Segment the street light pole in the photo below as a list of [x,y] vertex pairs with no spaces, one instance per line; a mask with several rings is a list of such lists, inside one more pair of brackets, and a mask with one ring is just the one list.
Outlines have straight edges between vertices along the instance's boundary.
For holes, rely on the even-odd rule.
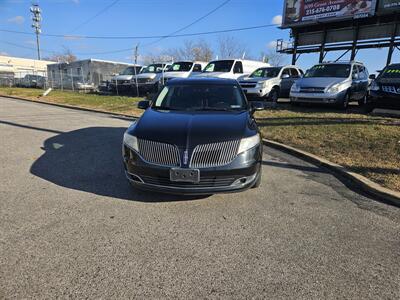
[[33,23],[32,24],[32,28],[34,28],[36,36],[37,50],[38,60],[41,60],[40,49],[39,35],[41,32],[41,25],[40,23],[42,19],[41,16],[41,10],[38,4],[34,4],[30,7],[30,11],[32,14],[32,19]]

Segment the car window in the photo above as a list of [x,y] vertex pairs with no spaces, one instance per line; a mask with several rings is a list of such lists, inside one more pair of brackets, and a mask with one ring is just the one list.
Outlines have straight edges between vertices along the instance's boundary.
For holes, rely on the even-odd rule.
[[195,64],[193,70],[193,72],[202,72],[202,66],[199,64]]
[[299,78],[300,76],[298,71],[297,70],[297,69],[292,68],[290,69],[291,77],[292,78]]
[[368,72],[366,68],[364,67],[366,66],[362,66],[360,65],[358,66],[360,79],[364,79],[362,80],[368,79]]
[[276,77],[278,76],[281,69],[280,67],[268,67],[266,68],[260,68],[253,72],[249,77],[252,78],[256,77],[271,78]]
[[356,65],[353,66],[352,74],[352,78],[355,79],[359,79],[358,70],[358,66]]
[[396,78],[396,79],[400,78],[400,65],[398,64],[396,65],[391,65],[387,67],[382,71],[380,76],[383,78]]
[[284,69],[282,72],[282,78],[284,75],[288,75],[290,78],[290,70],[288,69]]
[[215,61],[211,62],[205,67],[203,72],[230,72],[232,68],[234,61],[232,60],[222,60],[220,61]]
[[238,61],[237,61],[234,66],[234,68],[233,72],[236,73],[243,73],[243,67],[242,62]]
[[242,110],[246,109],[247,105],[246,101],[239,87],[235,85],[172,85],[168,86],[165,86],[158,96],[153,106],[154,109],[167,109],[191,111],[192,110]]

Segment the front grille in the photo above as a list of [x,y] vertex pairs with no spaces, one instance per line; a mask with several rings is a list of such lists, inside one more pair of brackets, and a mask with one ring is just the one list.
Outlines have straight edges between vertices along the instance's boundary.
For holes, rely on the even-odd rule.
[[152,79],[148,78],[138,78],[137,81],[139,83],[148,83],[152,82]]
[[303,93],[324,93],[325,89],[326,88],[320,87],[304,87],[300,89],[300,92]]
[[179,182],[172,182],[168,177],[158,176],[150,176],[140,175],[140,177],[144,182],[144,183],[156,185],[176,187],[181,187],[181,188],[194,186],[199,187],[226,187],[232,185],[236,178],[232,177],[217,177],[213,176],[201,177],[199,183]]
[[173,145],[169,144],[152,141],[140,139],[138,139],[139,154],[140,154],[142,158],[148,162],[164,166],[175,167],[180,166],[180,160],[179,151],[177,147]]
[[400,94],[400,87],[398,88],[397,88],[394,86],[388,86],[382,85],[382,91],[383,91],[387,93],[389,93]]
[[255,88],[257,83],[255,82],[240,82],[241,87],[244,88]]
[[204,144],[196,146],[193,152],[192,157],[190,164],[190,168],[201,168],[216,167],[226,165],[233,161],[237,154],[238,149],[240,140],[234,140],[230,141],[216,143]]

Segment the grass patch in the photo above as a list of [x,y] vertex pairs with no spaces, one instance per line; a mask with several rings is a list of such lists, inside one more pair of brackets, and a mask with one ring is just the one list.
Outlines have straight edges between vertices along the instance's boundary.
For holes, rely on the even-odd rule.
[[354,113],[331,112],[318,110],[304,109],[291,110],[287,109],[269,110],[257,113],[258,122],[264,137],[276,141],[292,146],[322,157],[339,164],[380,184],[394,190],[400,191],[400,120],[391,118],[379,117]]
[[[279,109],[262,111],[255,114],[264,137],[276,141],[292,146],[325,158],[346,167],[350,170],[363,175],[384,186],[394,190],[400,191],[400,119],[378,117],[357,113],[333,112],[328,110],[314,109],[295,109],[284,105]],[[48,102],[71,105],[136,116],[140,116],[143,111],[136,108],[139,98],[116,96],[104,96],[92,94],[84,94],[73,92],[52,91],[47,97],[40,97],[43,91],[38,89],[12,88],[0,88],[0,95],[8,95]]]
[[100,110],[104,111],[137,116],[141,114],[141,110],[137,109],[137,103],[141,98],[136,98],[124,96],[106,96],[94,94],[76,93],[78,92],[53,90],[48,96],[42,98],[43,90],[39,89],[19,88],[8,88],[0,87],[0,95],[9,96],[15,96],[40,101],[53,103],[70,105],[80,107]]

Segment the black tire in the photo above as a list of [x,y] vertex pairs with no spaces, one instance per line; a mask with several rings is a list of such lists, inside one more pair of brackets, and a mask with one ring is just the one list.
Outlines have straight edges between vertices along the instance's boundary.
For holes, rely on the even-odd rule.
[[253,188],[258,188],[261,184],[262,177],[261,175],[261,171],[260,169],[258,176],[258,177],[252,187]]
[[277,102],[279,98],[279,90],[277,88],[273,88],[270,93],[269,96],[269,100],[273,102],[273,103],[277,103]]
[[344,100],[340,103],[339,104],[339,108],[343,110],[347,110],[350,100],[350,96],[349,93],[347,93],[344,98]]
[[368,104],[368,98],[366,94],[362,99],[358,100],[358,103],[360,107],[365,106]]

